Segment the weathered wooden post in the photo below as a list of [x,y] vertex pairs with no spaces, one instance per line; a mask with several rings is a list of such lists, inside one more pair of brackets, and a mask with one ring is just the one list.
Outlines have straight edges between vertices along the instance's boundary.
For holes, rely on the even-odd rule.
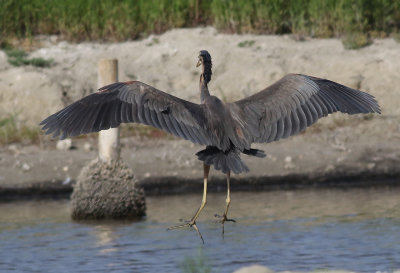
[[[143,189],[137,187],[133,171],[122,163],[120,156],[119,128],[112,128],[100,132],[98,141],[99,145],[99,152],[98,157],[83,168],[77,180],[77,183],[71,196],[72,218],[77,219],[94,219],[115,218],[137,218],[145,215],[145,201]],[[114,59],[101,59],[98,64],[98,88],[117,81],[118,75],[118,62]]]
[[[105,162],[110,162],[113,160],[118,160],[120,157],[119,129],[119,127],[115,128],[111,128],[107,130],[100,131],[98,140],[99,150],[99,159]],[[101,59],[98,64],[98,88],[118,81],[118,61],[115,59]]]

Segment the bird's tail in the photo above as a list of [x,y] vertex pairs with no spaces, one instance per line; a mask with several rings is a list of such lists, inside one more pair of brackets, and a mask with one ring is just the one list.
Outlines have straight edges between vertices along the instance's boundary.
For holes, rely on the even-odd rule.
[[224,152],[213,146],[207,146],[207,148],[197,153],[196,154],[199,160],[204,161],[205,164],[209,165],[213,165],[216,170],[220,170],[224,173],[226,173],[230,170],[236,174],[249,171],[248,167],[243,163],[240,157],[240,152],[237,150],[232,150]]

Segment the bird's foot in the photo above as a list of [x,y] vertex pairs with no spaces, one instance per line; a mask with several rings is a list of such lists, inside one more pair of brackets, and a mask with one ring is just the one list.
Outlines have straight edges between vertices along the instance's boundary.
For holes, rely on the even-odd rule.
[[[196,224],[196,221],[194,220],[190,220],[192,221],[185,221],[186,223],[179,225],[170,227],[166,230],[171,230],[183,228],[187,227],[191,227],[195,229],[197,232],[199,236],[202,241],[203,245],[204,244],[204,240],[201,233],[200,232]],[[181,218],[180,221],[183,221]]]
[[222,224],[222,236],[224,236],[224,223],[227,222],[236,222],[236,220],[228,218],[227,217],[226,213],[225,212],[222,216],[217,214],[213,215],[217,218],[218,218],[220,219],[216,221]]

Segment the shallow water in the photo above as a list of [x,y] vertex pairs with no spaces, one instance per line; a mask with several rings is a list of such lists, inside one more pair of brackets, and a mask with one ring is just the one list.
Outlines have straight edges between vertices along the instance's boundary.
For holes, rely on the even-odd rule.
[[400,267],[400,188],[370,188],[366,189],[329,189],[261,192],[256,193],[242,192],[232,193],[232,202],[229,216],[236,219],[238,223],[226,223],[225,238],[221,237],[221,227],[212,216],[223,211],[226,197],[222,194],[209,194],[207,206],[197,222],[205,240],[204,246],[193,229],[166,231],[167,227],[177,224],[180,217],[190,218],[201,202],[201,195],[168,196],[147,198],[147,219],[137,222],[72,222],[69,216],[70,210],[68,201],[36,201],[5,203],[0,204],[0,272],[185,272],[184,268],[195,267],[205,269],[211,268],[213,272],[231,272],[243,266],[258,263],[277,271],[289,270],[308,271],[323,269],[344,269],[362,272],[391,271]]

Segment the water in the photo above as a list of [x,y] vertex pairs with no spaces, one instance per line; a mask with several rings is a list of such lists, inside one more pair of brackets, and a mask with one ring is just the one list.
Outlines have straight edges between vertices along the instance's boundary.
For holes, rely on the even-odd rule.
[[254,264],[261,264],[277,271],[289,270],[306,271],[325,269],[343,269],[361,272],[392,271],[400,268],[400,188],[371,188],[367,189],[332,189],[260,192],[256,193],[238,192],[232,194],[232,202],[229,216],[236,219],[238,223],[226,223],[225,239],[222,238],[220,224],[216,223],[213,215],[224,210],[225,194],[209,194],[207,206],[198,220],[198,225],[205,240],[204,246],[193,229],[166,231],[167,227],[177,224],[177,219],[184,217],[190,218],[201,202],[201,195],[154,197],[147,198],[148,215],[146,219],[138,222],[74,222],[69,219],[70,210],[68,201],[37,201],[6,203],[0,204],[0,272],[183,272],[189,268],[195,267],[214,272],[231,272],[243,266]]

